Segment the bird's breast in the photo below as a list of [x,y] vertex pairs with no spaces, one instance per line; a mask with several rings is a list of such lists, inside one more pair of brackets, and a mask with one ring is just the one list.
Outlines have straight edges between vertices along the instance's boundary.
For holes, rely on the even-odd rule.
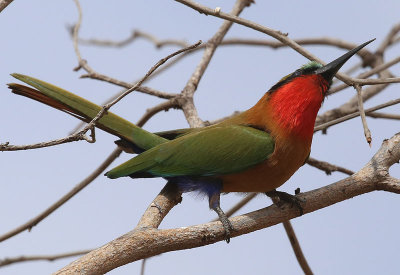
[[289,140],[281,140],[275,143],[275,147],[274,151],[267,160],[257,165],[242,172],[221,176],[223,183],[222,192],[267,192],[275,189],[283,184],[303,165],[310,153],[311,141],[307,142],[306,141],[293,138]]

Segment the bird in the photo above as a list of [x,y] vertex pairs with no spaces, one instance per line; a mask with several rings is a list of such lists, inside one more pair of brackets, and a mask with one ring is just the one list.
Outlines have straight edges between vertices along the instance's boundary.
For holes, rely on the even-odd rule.
[[[306,162],[310,154],[316,116],[326,96],[336,73],[353,55],[375,39],[372,39],[347,52],[338,58],[324,66],[318,62],[312,61],[284,77],[269,89],[253,107],[216,124],[204,127],[173,130],[155,133],[151,133],[110,112],[106,113],[97,123],[97,127],[121,138],[117,144],[138,155],[112,169],[104,175],[111,179],[116,179],[121,177],[142,178],[163,178],[177,187],[181,193],[196,192],[208,197],[209,208],[216,212],[225,232],[224,238],[229,243],[234,228],[220,205],[220,194],[234,192],[246,193],[251,192],[264,193],[269,196],[277,196],[284,201],[291,201],[301,208],[298,197],[275,190],[282,185]],[[101,107],[54,85],[22,74],[11,75],[37,89],[14,83],[8,84],[13,93],[25,96],[65,112],[89,123],[101,109]]]

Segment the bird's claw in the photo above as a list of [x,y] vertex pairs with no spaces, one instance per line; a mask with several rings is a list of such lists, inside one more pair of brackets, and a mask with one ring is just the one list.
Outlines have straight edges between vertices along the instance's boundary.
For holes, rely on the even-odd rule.
[[229,243],[230,242],[231,232],[235,230],[234,229],[231,223],[226,215],[223,211],[219,206],[216,206],[216,207],[212,209],[218,214],[219,219],[221,222],[223,226],[225,231],[225,235],[224,238],[227,243]]
[[[291,207],[295,206],[300,211],[300,215],[304,214],[303,206],[300,204],[305,203],[305,200],[298,197],[294,195],[288,194],[289,193],[273,190],[275,191],[271,191],[264,193],[268,196],[273,199],[274,203],[275,204],[280,208],[285,204],[283,203],[288,203],[292,206]],[[280,199],[277,201],[272,198],[276,198],[276,197]]]

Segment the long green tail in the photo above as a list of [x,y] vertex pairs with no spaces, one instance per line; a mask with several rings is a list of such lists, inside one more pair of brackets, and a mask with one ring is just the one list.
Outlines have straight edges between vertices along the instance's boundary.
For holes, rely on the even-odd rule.
[[[91,121],[100,111],[102,107],[63,89],[35,78],[20,74],[14,73],[12,76],[25,83],[39,90],[37,90],[21,85],[13,83],[8,84],[13,93],[25,96],[38,101],[55,108],[68,113],[86,122]],[[108,111],[96,124],[96,127],[133,143],[142,149],[147,150],[157,145],[166,141],[166,139],[155,134],[149,132],[114,114]]]

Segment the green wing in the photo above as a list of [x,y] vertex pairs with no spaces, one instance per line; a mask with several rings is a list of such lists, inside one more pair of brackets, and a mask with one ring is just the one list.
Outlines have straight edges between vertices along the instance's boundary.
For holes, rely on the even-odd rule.
[[156,135],[169,140],[175,139],[179,137],[183,136],[187,134],[199,131],[201,131],[202,128],[185,128],[181,129],[170,130],[159,132],[155,132]]
[[267,159],[270,154],[274,151],[274,140],[268,133],[246,126],[233,125],[231,126],[214,126],[203,128],[203,130],[187,134],[171,141],[166,142],[148,150],[106,173],[109,178],[116,178],[124,176],[141,177],[209,176],[221,175],[239,172],[258,164]]

